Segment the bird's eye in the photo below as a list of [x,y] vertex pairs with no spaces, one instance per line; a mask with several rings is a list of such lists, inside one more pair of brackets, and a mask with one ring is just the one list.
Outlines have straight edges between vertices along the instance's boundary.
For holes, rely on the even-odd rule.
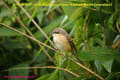
[[54,32],[55,34],[59,34],[59,32]]

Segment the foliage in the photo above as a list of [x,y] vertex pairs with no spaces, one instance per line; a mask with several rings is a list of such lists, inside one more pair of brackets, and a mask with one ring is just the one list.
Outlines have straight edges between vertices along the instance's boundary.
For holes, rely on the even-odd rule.
[[[37,39],[46,44],[52,46],[49,42],[44,36],[36,27],[32,22],[32,18],[37,22],[44,32],[48,35],[54,29],[58,27],[64,28],[73,38],[73,40],[78,50],[78,54],[79,58],[83,61],[85,66],[95,72],[101,76],[106,80],[119,80],[120,78],[120,34],[120,1],[116,0],[61,0],[63,1],[57,0],[17,0],[21,3],[32,3],[32,5],[26,6],[28,5],[23,6],[24,8],[32,17],[31,19],[26,16],[25,14],[18,6],[13,0],[1,0],[0,3],[0,22],[13,27],[14,28],[22,32],[23,33],[29,34],[18,21],[15,16],[16,15],[27,27],[33,34]],[[81,68],[77,65],[69,60],[61,56],[49,49],[45,47],[41,47],[41,48],[33,41],[19,34],[0,25],[0,68],[1,68],[0,72],[1,76],[0,75],[0,80],[4,80],[3,76],[7,75],[12,76],[18,75],[25,76],[35,75],[35,79],[38,80],[91,80],[95,80],[96,78],[95,76],[91,75],[85,70]],[[112,6],[58,6],[51,5],[47,6],[36,6],[33,4],[41,3],[43,3],[41,2],[55,4],[66,3],[73,4],[78,3],[76,4],[85,3],[112,3]],[[41,68],[18,70],[20,69],[12,70],[8,70],[10,69],[18,67],[27,67],[52,66],[61,67],[67,69],[80,75],[79,77],[76,77],[69,73],[63,70],[55,69]],[[53,58],[56,63],[54,64],[48,57],[45,53],[44,50]],[[3,1],[7,4],[10,9],[6,8],[2,3],[2,1]],[[72,55],[68,55],[72,58],[75,59]],[[24,80],[28,80],[28,78],[24,78]],[[9,78],[8,80],[12,80],[14,79]],[[3,71],[3,70],[7,70],[8,71]],[[9,11],[12,10],[12,12]]]

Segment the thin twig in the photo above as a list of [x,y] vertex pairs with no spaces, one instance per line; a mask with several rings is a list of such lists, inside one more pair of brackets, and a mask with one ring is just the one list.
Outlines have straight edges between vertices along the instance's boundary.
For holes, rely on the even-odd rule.
[[[3,5],[14,15],[17,20],[25,29],[32,37],[36,39],[29,29],[27,28],[18,16],[16,16],[16,15],[8,6],[3,0],[1,0]],[[48,53],[44,48],[43,50],[44,52],[53,63],[55,64],[55,61],[54,60]],[[38,45],[41,47],[42,47],[40,44]]]
[[36,69],[43,68],[52,68],[62,70],[67,72],[71,74],[76,77],[77,77],[81,76],[67,69],[59,67],[51,66],[43,66],[41,67],[19,67],[10,69],[4,70],[3,71],[15,70],[20,69],[34,69],[38,68]]
[[74,61],[73,59],[69,57],[69,61],[70,60],[78,65],[82,68],[84,69],[95,76],[101,80],[104,80],[104,78],[100,76],[96,73],[91,70],[78,62]]
[[117,40],[112,46],[113,50],[114,49],[118,46],[120,45],[120,40]]
[[116,25],[117,29],[120,34],[120,28],[117,20]]
[[38,29],[45,37],[45,38],[49,40],[49,41],[52,45],[55,49],[56,48],[52,41],[50,40],[46,34],[35,21],[29,14],[20,4],[17,0],[14,0],[15,2],[22,10],[31,20],[32,18],[32,21]]

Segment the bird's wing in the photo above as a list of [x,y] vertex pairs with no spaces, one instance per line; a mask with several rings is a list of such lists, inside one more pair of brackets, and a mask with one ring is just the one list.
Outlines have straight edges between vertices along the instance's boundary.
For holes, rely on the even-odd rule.
[[77,50],[75,44],[74,44],[72,39],[69,39],[69,42],[73,51],[77,52]]
[[65,36],[67,37],[67,39],[69,42],[72,49],[72,53],[77,60],[82,64],[83,64],[81,60],[79,58],[77,54],[77,50],[75,44],[74,45],[73,41],[69,35]]

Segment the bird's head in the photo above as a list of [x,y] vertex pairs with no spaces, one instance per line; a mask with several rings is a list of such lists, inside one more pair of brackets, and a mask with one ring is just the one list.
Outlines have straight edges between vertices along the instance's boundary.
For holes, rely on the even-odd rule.
[[54,31],[50,33],[52,34],[50,35],[61,34],[65,35],[66,33],[67,32],[63,29],[61,28],[57,28],[53,30]]

